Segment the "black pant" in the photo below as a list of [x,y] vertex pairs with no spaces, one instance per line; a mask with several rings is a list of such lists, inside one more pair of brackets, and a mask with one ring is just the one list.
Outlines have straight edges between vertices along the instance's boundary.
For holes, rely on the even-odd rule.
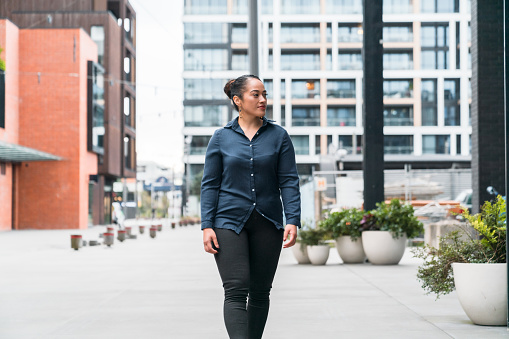
[[275,225],[254,210],[240,234],[228,229],[215,229],[220,249],[215,258],[223,284],[225,297],[224,304],[224,319],[230,339],[257,339],[262,337],[269,309],[269,296],[277,266],[282,246],[283,230],[278,230]]

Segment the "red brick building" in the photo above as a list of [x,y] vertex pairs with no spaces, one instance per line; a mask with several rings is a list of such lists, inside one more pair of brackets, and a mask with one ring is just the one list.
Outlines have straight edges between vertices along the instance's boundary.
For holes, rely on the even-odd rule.
[[89,87],[90,61],[97,61],[97,46],[83,29],[20,29],[10,21],[0,19],[0,47],[5,50],[0,56],[5,62],[4,110],[3,125],[0,129],[0,157],[1,164],[0,185],[0,230],[35,228],[39,229],[86,228],[88,223],[89,201],[89,178],[98,172],[97,154],[88,147],[89,129]]

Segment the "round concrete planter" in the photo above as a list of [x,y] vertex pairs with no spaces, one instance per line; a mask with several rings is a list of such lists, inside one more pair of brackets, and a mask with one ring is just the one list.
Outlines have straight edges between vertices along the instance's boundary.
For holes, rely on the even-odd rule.
[[351,264],[362,263],[366,260],[366,255],[363,248],[362,240],[363,239],[359,238],[355,241],[352,240],[350,236],[341,236],[336,239],[336,248],[340,257],[345,264]]
[[130,227],[125,227],[126,235],[128,238],[131,236],[132,232],[132,228]]
[[151,238],[155,238],[156,237],[157,229],[156,227],[151,227],[150,230],[150,236]]
[[107,227],[107,232],[110,233],[114,233],[114,227]]
[[103,236],[104,240],[104,244],[108,246],[109,246],[113,245],[114,241],[114,233],[104,233]]
[[121,242],[123,242],[126,238],[126,231],[124,230],[119,230],[117,233],[117,239]]
[[507,264],[504,263],[496,264],[453,263],[454,282],[458,298],[463,309],[474,324],[490,326],[505,326],[507,319]]
[[391,232],[387,231],[364,231],[362,234],[362,238],[363,248],[370,263],[377,265],[397,265],[403,256],[405,249],[407,240],[406,236],[394,239]]
[[301,246],[300,242],[297,242],[292,248],[292,252],[294,256],[298,263],[299,264],[309,264],[311,263],[308,256],[307,250],[307,246]]
[[140,234],[144,234],[145,230],[145,226],[141,226],[140,224],[139,228],[139,232]]
[[157,230],[160,231],[162,231],[162,224],[158,224],[157,226]]
[[71,235],[71,248],[75,249],[73,250],[77,250],[81,247],[82,239],[82,235]]
[[325,265],[328,259],[330,251],[330,247],[327,245],[318,245],[314,246],[307,246],[307,251],[310,262],[314,265]]
[[174,229],[175,229],[176,225],[176,223],[174,222],[171,223],[171,228]]

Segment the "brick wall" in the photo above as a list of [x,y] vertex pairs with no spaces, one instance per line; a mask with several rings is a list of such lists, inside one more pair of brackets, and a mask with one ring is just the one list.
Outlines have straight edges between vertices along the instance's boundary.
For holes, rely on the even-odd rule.
[[97,60],[97,47],[84,31],[79,29],[20,29],[20,98],[22,103],[20,107],[20,127],[19,144],[30,147],[62,157],[62,161],[23,163],[19,170],[19,198],[18,229],[29,228],[86,228],[88,209],[88,174],[97,173],[97,157],[87,151],[86,135],[87,127],[86,117],[87,111],[86,91],[87,83],[87,60]]

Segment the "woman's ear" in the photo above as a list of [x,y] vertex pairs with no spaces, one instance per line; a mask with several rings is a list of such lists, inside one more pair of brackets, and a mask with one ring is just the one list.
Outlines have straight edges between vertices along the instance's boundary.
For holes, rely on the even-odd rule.
[[240,106],[240,102],[241,102],[240,98],[238,96],[234,96],[233,99],[234,103],[238,106]]

